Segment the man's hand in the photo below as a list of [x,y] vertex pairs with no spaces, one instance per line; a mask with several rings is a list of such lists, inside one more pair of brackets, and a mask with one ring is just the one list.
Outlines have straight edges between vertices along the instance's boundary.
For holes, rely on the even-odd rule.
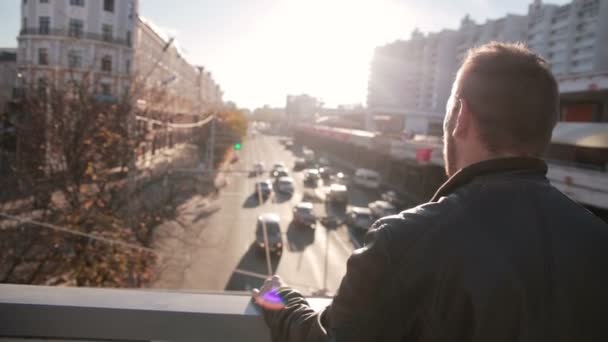
[[283,286],[285,286],[280,277],[275,275],[265,281],[263,285],[260,289],[252,289],[252,297],[255,303],[265,309],[272,310],[279,310],[284,308],[284,303],[278,292],[278,289]]

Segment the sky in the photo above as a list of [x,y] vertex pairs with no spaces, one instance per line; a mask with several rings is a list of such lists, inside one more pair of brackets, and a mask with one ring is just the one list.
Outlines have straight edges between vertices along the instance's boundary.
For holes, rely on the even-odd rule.
[[[273,106],[284,106],[286,95],[306,93],[318,97],[329,107],[341,104],[365,103],[370,61],[375,47],[400,39],[408,39],[415,27],[426,33],[448,28],[457,28],[463,16],[468,14],[478,23],[501,17],[507,13],[526,14],[530,0],[268,0],[140,0],[140,15],[150,20],[167,35],[175,37],[178,45],[192,63],[205,66],[224,90],[224,99],[233,101],[241,107],[254,108],[267,104]],[[0,0],[0,47],[15,47],[20,21],[20,0]],[[552,0],[551,3],[562,4],[568,0]]]

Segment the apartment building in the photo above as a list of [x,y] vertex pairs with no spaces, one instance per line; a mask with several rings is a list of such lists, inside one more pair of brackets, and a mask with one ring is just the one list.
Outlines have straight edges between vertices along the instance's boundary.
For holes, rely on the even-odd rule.
[[166,37],[155,29],[153,24],[144,18],[138,17],[136,31],[135,67],[133,81],[135,90],[134,94],[142,105],[146,106],[153,110],[177,114],[202,115],[218,107],[222,101],[222,92],[219,86],[213,79],[211,73],[201,66],[197,66],[190,62],[185,55],[181,52],[173,38]]
[[559,76],[571,74],[608,71],[608,50],[604,47],[608,41],[608,1],[594,0],[575,0],[570,3],[560,6],[543,3],[539,0],[535,0],[529,7],[528,14],[529,20],[527,40],[529,47],[543,56],[551,65],[552,71]]
[[17,62],[20,76],[17,81],[19,87],[46,87],[52,82],[55,87],[68,82],[79,84],[85,76],[90,80],[89,85],[97,94],[110,97],[126,93],[130,85],[130,68],[133,56],[132,35],[136,24],[137,0],[101,0],[97,1],[85,0],[21,0],[21,28],[18,39]]
[[[570,4],[560,5],[545,4],[540,0],[536,0],[529,6],[527,15],[511,15],[477,24],[466,15],[457,30],[445,30],[424,35],[416,30],[408,41],[398,41],[377,48],[372,62],[368,90],[368,104],[370,115],[383,116],[389,115],[400,119],[394,121],[402,124],[402,129],[414,134],[425,134],[440,135],[445,108],[457,70],[468,49],[491,41],[514,42],[525,42],[534,51],[546,58],[555,74],[559,77],[608,71],[608,51],[604,48],[608,39],[608,0],[573,0]],[[368,129],[375,130],[374,125],[368,125]]]
[[217,107],[222,102],[222,91],[209,72],[203,67],[193,65],[177,47],[174,40],[160,34],[153,25],[138,15],[139,0],[21,0],[21,19],[22,25],[18,38],[17,60],[18,76],[14,81],[17,88],[45,88],[51,85],[58,87],[69,85],[76,86],[86,86],[101,99],[112,101],[128,94],[141,105],[156,106],[156,110],[171,114],[187,114],[193,120]]

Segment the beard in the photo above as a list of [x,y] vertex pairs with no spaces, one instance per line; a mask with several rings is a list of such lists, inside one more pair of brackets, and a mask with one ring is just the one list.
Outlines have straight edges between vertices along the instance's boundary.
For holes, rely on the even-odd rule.
[[444,157],[444,165],[446,174],[449,178],[457,171],[456,162],[457,158],[456,157],[456,151],[454,138],[446,132],[444,135],[444,147],[443,151]]

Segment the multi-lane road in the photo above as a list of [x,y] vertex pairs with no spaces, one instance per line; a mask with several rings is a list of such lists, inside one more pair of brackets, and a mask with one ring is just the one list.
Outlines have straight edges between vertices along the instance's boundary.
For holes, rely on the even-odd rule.
[[[322,200],[325,188],[322,183],[317,189],[304,187],[302,172],[292,171],[296,155],[281,144],[282,137],[262,135],[244,139],[241,150],[237,152],[238,159],[225,174],[228,183],[211,204],[217,210],[200,220],[193,220],[191,229],[197,233],[189,239],[196,241],[195,248],[187,257],[187,265],[177,283],[167,285],[160,282],[157,286],[168,286],[182,289],[212,291],[246,291],[259,286],[269,274],[278,274],[289,284],[307,294],[334,294],[346,270],[347,259],[355,248],[360,247],[361,234],[344,226],[326,228],[319,222],[314,230],[291,224],[293,206],[305,197],[314,199],[315,214],[320,217],[326,216],[325,206]],[[256,162],[263,162],[268,170],[276,162],[285,162],[295,182],[295,192],[290,198],[275,193],[266,201],[258,204],[254,191],[256,181],[270,178],[268,172],[255,178],[249,174]],[[257,216],[264,213],[277,213],[280,217],[284,246],[282,256],[273,256],[268,261],[264,252],[259,250],[254,243]],[[353,188],[349,193],[351,203],[364,206],[376,196]]]

